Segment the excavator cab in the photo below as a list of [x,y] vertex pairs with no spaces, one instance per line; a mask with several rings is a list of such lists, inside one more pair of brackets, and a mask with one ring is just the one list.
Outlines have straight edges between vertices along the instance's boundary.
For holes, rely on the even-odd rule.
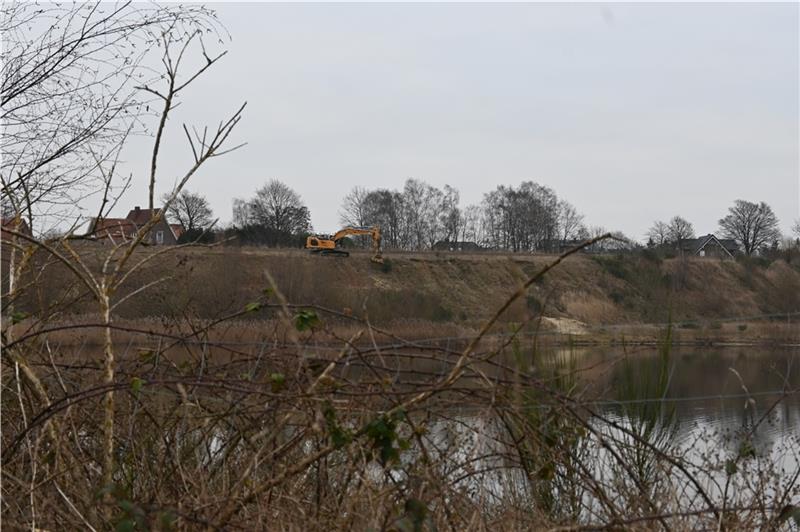
[[372,262],[383,264],[381,248],[381,235],[379,226],[371,227],[346,227],[339,231],[334,236],[324,235],[310,235],[307,239],[305,247],[313,253],[329,256],[333,256],[348,257],[350,253],[338,247],[338,243],[344,238],[351,235],[363,235],[368,234],[372,236],[374,254],[371,258]]

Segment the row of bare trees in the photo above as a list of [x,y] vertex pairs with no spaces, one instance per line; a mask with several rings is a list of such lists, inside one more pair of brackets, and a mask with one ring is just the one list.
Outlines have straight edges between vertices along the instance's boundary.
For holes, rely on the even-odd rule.
[[[728,209],[728,214],[719,220],[720,236],[736,241],[746,256],[750,256],[763,251],[769,247],[777,248],[782,237],[779,227],[779,220],[770,206],[764,202],[757,203],[739,199]],[[679,216],[675,216],[668,222],[656,221],[647,232],[649,246],[681,246],[684,241],[695,238],[695,231],[693,225],[685,219]],[[800,238],[800,219],[795,222],[792,230],[797,238]]]
[[[417,179],[408,179],[401,190],[354,188],[344,197],[340,212],[340,223],[349,226],[380,226],[383,233],[383,245],[388,248],[410,250],[423,250],[469,242],[485,248],[515,251],[554,250],[566,243],[604,233],[604,228],[586,228],[583,216],[568,202],[558,198],[552,189],[529,181],[514,187],[501,186],[486,195],[480,205],[461,207],[459,190],[449,185],[439,188]],[[257,190],[251,199],[238,198],[233,200],[232,228],[223,232],[246,243],[284,244],[303,241],[301,237],[311,231],[310,212],[299,194],[283,182],[273,179]]]
[[500,186],[485,195],[481,204],[461,207],[458,189],[447,185],[440,189],[417,179],[408,179],[402,190],[354,188],[345,198],[340,213],[341,223],[348,225],[379,225],[383,229],[385,245],[392,248],[412,250],[431,249],[438,243],[445,245],[470,242],[485,248],[515,251],[554,250],[569,242],[605,232],[602,228],[587,228],[583,217],[571,203],[558,197],[552,189],[530,181],[523,182],[518,186]]

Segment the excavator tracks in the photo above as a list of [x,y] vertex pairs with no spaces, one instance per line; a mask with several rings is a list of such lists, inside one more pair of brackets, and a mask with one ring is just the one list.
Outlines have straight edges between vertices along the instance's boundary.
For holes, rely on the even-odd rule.
[[312,254],[313,253],[324,256],[339,257],[349,257],[349,252],[338,249],[323,249],[321,250],[312,250]]

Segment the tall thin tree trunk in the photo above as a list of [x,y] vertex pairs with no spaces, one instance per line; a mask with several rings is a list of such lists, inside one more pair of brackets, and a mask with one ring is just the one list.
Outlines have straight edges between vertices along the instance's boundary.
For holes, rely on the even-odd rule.
[[[104,409],[103,438],[102,487],[107,488],[113,483],[114,453],[114,392],[110,387],[105,393],[103,404]],[[115,363],[111,326],[111,312],[110,297],[107,291],[104,291],[101,303],[101,310],[105,326],[104,335],[104,352],[105,362],[103,383],[109,387],[114,383]],[[106,492],[106,507],[104,511],[107,518],[111,515],[110,493]]]

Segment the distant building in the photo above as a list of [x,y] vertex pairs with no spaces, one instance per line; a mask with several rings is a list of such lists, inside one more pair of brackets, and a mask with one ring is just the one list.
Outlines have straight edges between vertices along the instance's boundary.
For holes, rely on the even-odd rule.
[[480,251],[483,249],[477,243],[466,241],[451,241],[446,240],[442,241],[439,241],[434,244],[432,248],[435,251]]
[[2,218],[2,240],[11,242],[14,237],[10,232],[11,231],[28,236],[32,236],[32,232],[25,219],[20,219],[18,224],[15,218]]
[[173,234],[177,241],[185,231],[183,226],[180,224],[169,224]]
[[721,258],[733,258],[739,251],[739,247],[735,240],[731,239],[718,239],[714,234],[709,234],[698,238],[682,240],[678,249],[684,254],[693,256]]
[[124,243],[136,238],[138,227],[132,222],[124,218],[100,218],[90,220],[89,232],[88,235],[102,241],[107,241],[113,245]]
[[[103,242],[108,242],[114,245],[130,241],[137,238],[139,230],[145,226],[154,216],[160,213],[162,209],[142,209],[138,205],[124,218],[91,218],[87,235]],[[142,241],[144,244],[157,245],[174,245],[178,243],[178,239],[185,229],[179,224],[169,224],[164,216],[162,219],[150,229],[148,233]]]

